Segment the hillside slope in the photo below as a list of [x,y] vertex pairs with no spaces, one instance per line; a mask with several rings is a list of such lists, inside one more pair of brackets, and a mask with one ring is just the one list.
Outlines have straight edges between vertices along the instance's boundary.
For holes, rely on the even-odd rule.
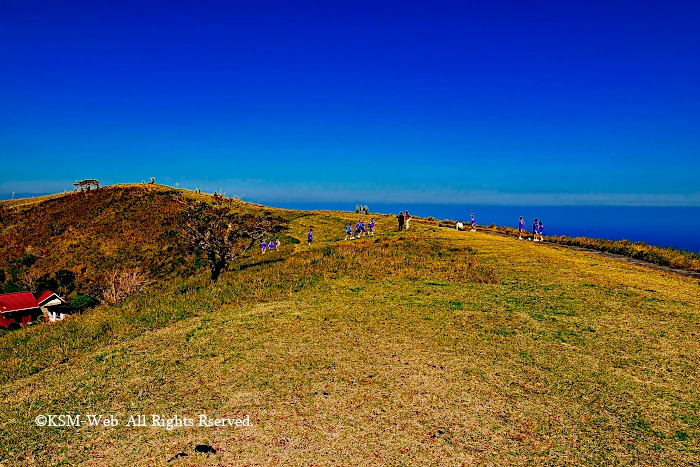
[[37,200],[15,205],[5,209],[0,235],[3,240],[0,244],[0,269],[7,271],[8,281],[13,261],[30,254],[38,258],[31,267],[17,274],[16,285],[23,289],[30,288],[33,280],[44,274],[51,274],[63,269],[73,271],[84,292],[90,293],[92,286],[105,273],[116,268],[141,267],[158,277],[180,272],[186,260],[191,263],[186,246],[178,234],[175,214],[182,210],[181,195],[175,190],[149,186],[121,187],[117,186]]
[[[104,275],[112,271],[128,268],[138,268],[149,273],[154,280],[192,275],[195,267],[204,264],[203,260],[198,262],[184,235],[178,214],[188,205],[201,201],[225,204],[241,212],[257,212],[260,207],[237,201],[216,201],[212,196],[156,185],[125,185],[106,187],[96,190],[2,203],[0,234],[0,276],[6,280],[5,287],[12,281],[13,290],[34,290],[37,279],[43,275],[51,275],[61,270],[70,270],[76,277],[78,290],[98,298],[100,287],[104,285]],[[27,256],[37,259],[20,264]]]
[[[700,415],[698,369],[700,358],[700,285],[698,281],[562,248],[485,234],[439,229],[430,223],[414,222],[409,232],[394,232],[394,219],[379,215],[376,236],[343,242],[342,227],[358,215],[333,212],[288,213],[290,238],[302,240],[311,226],[316,236],[311,246],[286,242],[278,253],[251,252],[211,287],[204,271],[160,279],[155,292],[136,295],[114,306],[101,306],[67,323],[26,329],[0,336],[0,354],[3,358],[0,416],[1,465],[380,465],[697,465],[700,461]],[[39,414],[100,414],[121,420],[119,426],[37,427],[34,421]],[[251,427],[151,427],[153,413],[168,418],[250,418]],[[192,453],[198,443],[209,443],[219,451],[213,456]],[[148,427],[126,426],[129,416],[146,414]],[[182,450],[190,455],[167,464],[167,460]]]

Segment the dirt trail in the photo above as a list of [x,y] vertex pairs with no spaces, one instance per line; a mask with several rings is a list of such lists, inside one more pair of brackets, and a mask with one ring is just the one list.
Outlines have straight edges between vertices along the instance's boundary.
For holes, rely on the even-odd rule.
[[[663,266],[656,264],[621,255],[581,247],[566,245],[546,241],[541,244],[546,244],[563,248],[566,248],[598,255],[618,261],[641,266],[661,271],[673,273],[681,275],[700,279],[700,272],[679,269]],[[479,230],[479,232],[511,238],[516,238],[514,237],[503,233],[486,230]]]
[[700,272],[690,271],[663,266],[656,264],[621,255],[590,249],[574,246],[564,245],[556,243],[550,243],[550,245],[554,245],[579,251],[583,251],[619,261],[642,266],[657,270],[674,273],[686,276],[700,279]]

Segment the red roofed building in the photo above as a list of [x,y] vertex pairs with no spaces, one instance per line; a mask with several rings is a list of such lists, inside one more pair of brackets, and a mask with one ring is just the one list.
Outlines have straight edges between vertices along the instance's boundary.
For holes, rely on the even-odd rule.
[[65,304],[64,300],[59,297],[58,295],[53,292],[49,291],[44,291],[36,300],[39,307],[47,305],[54,305]]
[[42,311],[39,306],[37,301],[31,292],[18,292],[0,295],[0,327],[11,329],[29,325],[38,317],[42,315]]
[[60,321],[72,315],[74,310],[59,296],[55,293],[51,291],[44,291],[37,299],[38,306],[41,308],[42,312],[46,314],[50,322]]

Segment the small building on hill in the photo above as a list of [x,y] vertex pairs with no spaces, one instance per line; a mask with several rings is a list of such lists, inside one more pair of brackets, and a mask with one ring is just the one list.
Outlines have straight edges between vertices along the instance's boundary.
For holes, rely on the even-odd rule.
[[95,179],[87,179],[83,180],[77,181],[73,184],[75,188],[73,189],[75,190],[84,191],[90,191],[92,186],[95,186],[95,190],[100,188],[99,181]]
[[0,295],[0,327],[8,329],[15,329],[29,325],[42,315],[42,311],[38,304],[37,300],[31,292],[17,292]]
[[52,291],[44,291],[37,299],[37,303],[50,322],[60,321],[72,315],[73,310],[62,298]]

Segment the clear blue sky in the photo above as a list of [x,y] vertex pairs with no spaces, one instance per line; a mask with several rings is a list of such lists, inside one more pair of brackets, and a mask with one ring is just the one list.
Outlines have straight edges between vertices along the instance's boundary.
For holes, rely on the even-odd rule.
[[159,183],[242,195],[244,199],[266,202],[284,201],[415,202],[524,204],[700,204],[700,2],[469,2],[322,2],[62,1],[0,0],[0,199],[12,194],[69,190],[76,179],[95,178],[106,184],[138,182],[154,175]]

